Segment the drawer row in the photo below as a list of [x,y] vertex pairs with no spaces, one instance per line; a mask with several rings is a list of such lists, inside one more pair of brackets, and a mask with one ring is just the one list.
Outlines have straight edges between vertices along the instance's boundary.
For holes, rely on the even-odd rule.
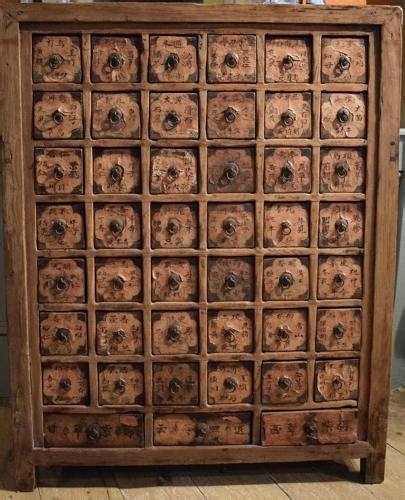
[[[208,193],[255,193],[258,184],[263,184],[264,193],[310,193],[312,189],[312,148],[267,147],[264,151],[263,179],[257,179],[255,148],[208,148],[206,182]],[[194,194],[199,192],[199,176],[200,168],[197,149],[183,148],[150,148],[150,176],[149,189],[151,194]],[[84,190],[83,159],[83,150],[79,148],[36,148],[34,161],[35,169],[35,190],[37,194],[82,194]],[[121,194],[140,193],[142,189],[141,152],[139,148],[95,148],[93,152],[92,176],[93,180],[93,193],[98,194]],[[319,175],[319,193],[351,193],[364,192],[366,167],[365,150],[361,148],[321,148]]]
[[[144,415],[132,414],[121,414],[85,415],[79,414],[44,414],[44,438],[46,447],[144,447]],[[273,412],[263,412],[261,416],[261,445],[266,446],[281,446],[355,443],[358,438],[358,419],[357,412],[352,410],[319,410],[321,411]],[[251,412],[237,413],[213,413],[172,414],[158,413],[153,414],[153,445],[158,446],[212,446],[247,445],[252,443],[252,416]]]
[[[313,401],[320,403],[334,401],[358,400],[359,387],[359,359],[349,359],[319,360],[315,362],[314,374],[306,361],[282,361],[262,362],[260,379],[256,380],[253,361],[227,362],[207,362],[207,381],[201,381],[200,366],[199,362],[152,362],[152,404],[156,406],[161,405],[200,405],[200,383],[207,387],[207,400],[209,405],[254,403],[255,384],[259,383],[261,388],[261,402],[265,405],[305,404],[309,398],[310,378],[314,383]],[[44,405],[88,405],[90,400],[89,372],[87,363],[69,363],[54,362],[42,364],[42,385]],[[145,388],[144,365],[140,363],[97,363],[98,389],[98,405],[143,405],[145,401]]]
[[[200,298],[199,276],[203,275],[205,263],[199,261],[198,257],[151,257],[151,302],[198,302]],[[207,266],[207,297],[209,302],[226,301],[248,301],[261,300],[256,296],[256,286],[255,259],[251,257],[219,257],[209,256]],[[40,303],[86,303],[86,271],[84,258],[56,258],[50,259],[40,258],[38,262],[38,299]],[[95,302],[141,302],[144,300],[142,262],[141,258],[95,258]],[[262,288],[262,300],[269,301],[309,300],[310,295],[310,273],[317,270],[309,265],[309,258],[304,256],[292,256],[290,257],[265,257],[263,265]],[[363,291],[362,256],[348,256],[322,255],[318,257],[317,278],[317,299],[357,299],[362,297]]]
[[[259,128],[256,113],[256,92],[208,92],[206,104],[203,96],[196,92],[150,92],[148,105],[149,117],[148,132],[150,139],[198,139],[200,135],[200,107],[207,105],[206,133],[208,139],[255,139]],[[143,107],[140,92],[92,92],[91,138],[96,139],[141,139]],[[79,139],[84,137],[83,97],[81,92],[34,92],[34,106],[33,115],[35,139]],[[265,92],[264,125],[266,138],[312,138],[314,131],[313,116],[313,97],[311,92]],[[367,97],[365,93],[339,93],[321,92],[321,105],[320,134],[322,139],[338,138],[342,139],[365,138],[367,134],[366,105]]]

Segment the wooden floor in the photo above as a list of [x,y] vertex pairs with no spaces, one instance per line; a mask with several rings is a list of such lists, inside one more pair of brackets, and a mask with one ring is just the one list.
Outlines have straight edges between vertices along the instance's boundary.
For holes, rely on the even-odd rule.
[[45,500],[70,499],[74,500],[91,499],[144,499],[169,500],[218,499],[231,500],[300,499],[328,500],[332,499],[357,500],[373,498],[395,500],[405,499],[405,389],[392,392],[390,411],[386,476],[385,483],[378,485],[365,485],[360,482],[358,460],[352,460],[344,463],[322,462],[297,464],[241,465],[222,467],[218,466],[119,468],[63,468],[41,469],[39,475],[39,487],[32,493],[16,493],[12,491],[12,483],[6,472],[9,453],[9,441],[11,426],[9,409],[5,406],[0,406],[0,499],[40,499]]

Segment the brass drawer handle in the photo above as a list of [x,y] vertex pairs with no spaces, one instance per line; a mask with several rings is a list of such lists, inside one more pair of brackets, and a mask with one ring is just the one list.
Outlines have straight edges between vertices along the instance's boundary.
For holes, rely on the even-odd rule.
[[59,388],[66,392],[70,390],[72,386],[71,380],[68,378],[62,378],[59,382]]
[[167,331],[167,337],[170,342],[176,343],[180,341],[181,337],[181,331],[180,327],[176,324],[170,325]]
[[334,283],[337,288],[342,288],[344,285],[346,277],[344,273],[340,272],[334,276]]
[[235,329],[231,328],[227,328],[225,329],[224,330],[224,338],[227,343],[231,343],[235,341],[237,332]]
[[110,176],[113,182],[116,183],[120,182],[123,178],[124,174],[124,169],[121,165],[117,164],[113,166],[110,171]]
[[337,374],[333,379],[332,381],[333,385],[336,390],[340,390],[343,386],[344,381],[342,377],[341,376]]
[[231,392],[235,392],[235,391],[237,388],[237,382],[231,377],[227,377],[226,379],[225,377],[223,384],[226,391]]
[[118,220],[112,220],[109,225],[109,228],[111,232],[114,236],[118,236],[119,235],[123,232],[124,226],[122,222]]
[[207,436],[209,428],[208,427],[207,423],[203,422],[197,422],[197,423],[195,427],[195,434],[196,438],[203,439]]
[[181,120],[180,117],[177,112],[173,111],[169,112],[168,112],[164,120],[164,126],[165,130],[169,131],[175,129],[179,124]]
[[111,69],[115,70],[123,66],[124,60],[120,53],[114,52],[110,54],[108,58],[108,65],[109,65]]
[[174,180],[178,178],[180,174],[180,173],[179,169],[175,166],[170,166],[167,171],[167,174]]
[[169,235],[173,235],[179,232],[181,228],[181,226],[178,220],[174,218],[170,218],[167,223],[166,230]]
[[312,439],[315,439],[318,433],[318,431],[316,423],[313,421],[309,422],[306,422],[304,425],[304,432],[306,436]]
[[67,225],[66,221],[62,219],[57,219],[59,220],[54,221],[52,225],[52,229],[53,233],[57,236],[62,237],[66,234],[67,229]]
[[283,65],[286,69],[290,69],[293,67],[294,61],[294,57],[291,55],[289,54],[285,56],[283,60]]
[[112,280],[112,285],[114,290],[116,291],[120,291],[124,289],[125,281],[124,277],[123,277],[119,275],[117,276],[115,276]]
[[351,115],[350,111],[347,108],[343,107],[337,111],[336,116],[337,119],[341,124],[349,122]]
[[230,236],[234,234],[235,234],[237,227],[236,222],[233,220],[231,219],[227,219],[223,221],[223,228],[226,234]]
[[126,335],[124,331],[121,329],[114,331],[112,335],[115,342],[118,343],[122,343]]
[[229,183],[231,182],[238,176],[239,172],[239,168],[237,164],[232,162],[224,168],[224,176],[227,182]]
[[339,57],[337,65],[338,72],[343,73],[343,71],[347,71],[350,68],[351,64],[351,59],[348,55],[344,54],[343,54]]
[[236,119],[238,117],[239,113],[236,109],[232,107],[228,107],[224,112],[224,116],[227,123],[233,123]]
[[70,340],[71,337],[70,330],[66,328],[60,327],[62,328],[57,328],[56,332],[55,333],[55,338],[59,343],[63,344],[67,344]]
[[335,222],[335,229],[337,233],[341,235],[345,233],[348,229],[348,222],[346,219],[340,218]]
[[281,172],[281,174],[279,178],[280,183],[282,184],[286,184],[287,182],[292,180],[294,176],[294,169],[293,165],[289,162],[288,162],[282,167]]
[[65,291],[69,288],[70,283],[68,279],[67,280],[64,276],[60,276],[56,278],[54,283],[54,287],[57,293],[61,293]]
[[290,378],[286,376],[280,376],[278,380],[278,385],[280,389],[284,391],[288,391],[291,387],[292,386],[292,382]]
[[120,378],[114,382],[114,387],[117,392],[124,393],[126,389],[126,383],[124,379]]
[[334,335],[336,339],[342,339],[344,335],[345,331],[344,325],[341,323],[337,323],[333,328],[333,335]]
[[284,272],[280,275],[279,280],[279,286],[280,284],[281,288],[286,289],[290,288],[293,284],[294,283],[294,279],[291,273],[289,272]]
[[227,53],[224,60],[226,65],[231,68],[235,68],[238,65],[239,61],[239,56],[235,53],[229,52],[231,53]]
[[57,124],[62,124],[64,121],[65,116],[64,115],[61,111],[57,110],[55,110],[52,114],[52,118],[56,125]]
[[229,273],[231,274],[226,275],[224,280],[224,284],[225,290],[230,290],[236,287],[238,283],[238,276],[233,273]]
[[59,68],[63,64],[64,60],[62,56],[59,54],[53,54],[49,57],[48,62],[48,66],[52,69],[54,70]]
[[291,333],[290,329],[286,326],[279,326],[277,334],[279,339],[284,342],[288,341]]
[[173,272],[171,272],[168,278],[168,285],[171,291],[177,291],[180,287],[182,282],[182,278],[180,274]]
[[87,438],[91,441],[98,441],[102,436],[102,431],[100,425],[96,424],[91,424],[87,426],[86,433]]
[[123,112],[118,108],[114,108],[109,109],[108,115],[108,119],[111,125],[116,125],[123,121],[124,117]]
[[58,164],[57,163],[54,167],[53,172],[54,177],[56,180],[60,180],[63,179],[64,175],[64,170],[62,166]]
[[178,65],[180,61],[179,55],[176,53],[170,53],[167,58],[165,62],[165,68],[167,71],[171,71],[175,69]]
[[338,177],[343,178],[347,176],[349,170],[348,165],[346,162],[339,162],[341,163],[337,163],[335,167],[335,171]]
[[180,392],[180,391],[182,388],[182,383],[179,379],[175,378],[169,381],[169,391],[174,394]]
[[282,221],[280,225],[281,229],[281,233],[286,236],[290,234],[292,231],[292,226],[290,222],[288,221]]
[[288,109],[288,110],[282,113],[281,116],[281,120],[284,126],[292,126],[296,119],[296,115],[294,111],[290,109]]

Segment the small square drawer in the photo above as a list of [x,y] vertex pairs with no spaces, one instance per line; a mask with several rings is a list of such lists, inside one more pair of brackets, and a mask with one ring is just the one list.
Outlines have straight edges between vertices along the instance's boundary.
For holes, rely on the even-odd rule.
[[255,152],[253,148],[208,148],[207,171],[207,187],[208,193],[254,193],[256,184],[255,161]]
[[85,263],[84,259],[38,259],[38,301],[41,303],[85,303]]
[[362,262],[361,257],[357,256],[319,256],[318,283],[318,299],[343,299],[341,298],[356,299],[362,297]]
[[265,99],[265,136],[268,138],[310,138],[312,135],[312,97],[310,92],[267,92]]
[[273,257],[264,259],[263,300],[307,300],[309,297],[309,265],[307,257]]
[[334,444],[355,443],[358,439],[358,420],[356,411],[344,409],[313,411],[262,413],[262,444],[265,446],[289,446],[321,444]]
[[144,400],[144,384],[143,365],[139,364],[98,364],[99,405],[124,405],[143,404]]
[[198,363],[153,363],[153,404],[158,405],[197,405],[199,401],[199,367]]
[[84,213],[83,204],[37,204],[37,243],[38,249],[81,249],[85,248],[84,229]]
[[309,247],[309,206],[305,203],[265,203],[264,218],[264,247]]
[[33,116],[34,126],[34,139],[79,139],[83,137],[83,125],[82,94],[79,92],[34,92],[33,98],[34,104]]
[[345,351],[360,350],[362,323],[361,309],[340,309],[319,309],[317,313],[316,348],[317,352],[332,351]]
[[149,82],[198,82],[198,59],[197,55],[198,43],[198,38],[195,36],[180,36],[159,35],[155,36],[150,36],[149,43],[150,56],[149,63]]
[[307,362],[264,362],[262,366],[262,404],[276,404],[303,403],[307,401],[308,391]]
[[107,414],[100,415],[72,414],[44,414],[44,432],[45,446],[53,448],[57,447],[68,448],[135,448],[144,446],[144,428],[143,415],[131,414],[115,414],[111,415]]
[[113,37],[97,36],[92,36],[92,57],[91,78],[93,82],[101,82],[118,83],[135,82],[139,81],[140,75],[140,54],[142,51],[141,42],[139,37],[133,37],[117,36]]
[[107,203],[105,204],[94,204],[94,242],[95,248],[142,248],[141,214],[141,204],[129,204]]
[[82,355],[87,353],[87,317],[85,312],[41,312],[39,320],[40,324],[40,351],[42,355]]
[[133,139],[140,138],[141,134],[141,121],[140,98],[139,93],[114,93],[110,92],[106,93],[93,92],[92,97],[92,137],[95,139],[109,138],[126,139],[124,138]]
[[88,404],[89,396],[88,367],[86,364],[72,363],[48,363],[42,365],[42,379],[43,401],[44,405],[84,405]]
[[175,302],[182,302],[197,301],[199,296],[198,283],[198,259],[193,258],[156,258],[152,259],[152,301]]
[[81,56],[81,44],[80,37],[76,36],[51,36],[33,35],[33,83],[39,83],[43,82],[50,83],[59,82],[68,83],[80,83],[82,79]]
[[158,414],[154,416],[154,446],[201,446],[214,445],[218,446],[231,445],[245,445],[250,443],[251,435],[251,413],[194,413],[190,414]]
[[198,182],[197,165],[198,163],[196,150],[189,149],[151,148],[151,167],[150,190],[151,194],[193,194],[198,192]]
[[254,260],[249,257],[208,257],[208,302],[223,301],[254,301],[254,291],[255,278],[254,269]]
[[305,351],[307,347],[308,328],[307,309],[272,309],[263,311],[263,351],[269,352]]
[[198,206],[195,204],[166,203],[158,204],[152,204],[151,211],[151,244],[152,248],[198,248]]
[[143,328],[142,313],[139,311],[117,311],[113,312],[97,311],[96,316],[96,347],[98,355],[138,355],[143,353]]
[[210,310],[208,313],[208,344],[207,348],[209,353],[240,353],[253,351],[253,336],[254,322],[252,310]]
[[116,194],[141,193],[141,157],[140,150],[136,148],[126,149],[117,149],[93,149],[93,190],[95,194]]
[[199,350],[198,325],[198,311],[152,311],[152,348],[153,354],[169,355],[180,354],[196,354]]
[[256,36],[252,35],[208,35],[207,74],[207,81],[210,83],[222,83],[231,82],[256,83]]
[[365,138],[367,132],[366,109],[366,98],[365,94],[357,93],[322,93],[321,102],[321,139],[340,138]]
[[35,190],[36,194],[55,194],[59,195],[68,194],[83,194],[83,153],[82,149],[64,148],[35,148]]
[[98,258],[95,262],[96,277],[95,288],[97,302],[140,302],[142,299],[142,278],[141,259],[117,258]]
[[207,136],[211,139],[219,138],[240,139],[251,139],[255,138],[255,92],[208,92]]
[[367,59],[366,55],[367,45],[365,38],[352,38],[346,37],[342,38],[336,37],[322,37],[322,82],[327,83],[331,82],[344,83],[367,83]]
[[218,363],[208,363],[208,404],[228,404],[249,403],[253,403],[253,363],[249,362],[240,362],[236,363],[228,362],[220,362]]
[[292,148],[278,147],[276,148],[265,148],[264,179],[264,193],[285,193],[296,192],[311,193],[311,148]]
[[156,93],[152,92],[150,95],[150,135],[151,139],[167,139],[171,138],[184,139],[198,139],[199,135],[199,114],[198,93],[188,93],[170,92]]
[[320,158],[320,193],[344,193],[365,192],[365,187],[366,157],[365,150],[360,148],[322,148]]
[[354,400],[358,400],[359,368],[359,359],[342,359],[344,360],[322,361],[315,362],[315,390],[314,399],[318,402],[329,401]]
[[254,212],[255,208],[253,203],[208,203],[208,248],[253,248],[255,244],[255,217]]
[[299,37],[288,37],[272,36],[266,38],[265,51],[266,49],[266,62],[265,73],[266,82],[293,83],[305,83],[310,82],[311,76],[311,43],[309,38]]
[[362,203],[321,203],[319,215],[319,247],[363,247],[364,219],[364,207]]

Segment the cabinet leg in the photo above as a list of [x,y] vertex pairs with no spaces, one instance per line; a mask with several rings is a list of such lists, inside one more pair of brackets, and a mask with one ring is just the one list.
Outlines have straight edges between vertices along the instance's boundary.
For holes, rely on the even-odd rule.
[[385,454],[373,454],[369,457],[360,460],[360,468],[363,479],[365,483],[370,484],[375,484],[384,482],[385,464]]
[[36,487],[36,469],[34,465],[21,457],[15,461],[14,466],[14,473],[15,487],[16,491],[27,492],[32,492]]

